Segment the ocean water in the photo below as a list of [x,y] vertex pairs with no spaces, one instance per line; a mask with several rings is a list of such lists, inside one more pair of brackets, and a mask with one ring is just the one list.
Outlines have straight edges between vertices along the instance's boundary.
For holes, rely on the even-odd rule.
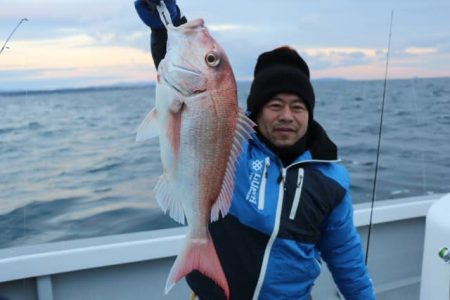
[[[135,130],[154,103],[154,87],[140,87],[92,89],[26,93],[0,93],[0,248],[173,227],[179,225],[161,212],[154,198],[153,188],[161,172],[158,139],[141,143],[135,143]],[[389,80],[387,88],[376,195],[376,201],[425,194],[450,192],[450,78],[431,79]],[[353,199],[355,203],[370,201],[373,184],[383,88],[383,81],[315,81],[316,99],[315,117],[325,128],[330,136],[339,146],[339,155],[351,174]],[[239,87],[240,105],[244,107],[249,88],[249,82],[240,82]]]

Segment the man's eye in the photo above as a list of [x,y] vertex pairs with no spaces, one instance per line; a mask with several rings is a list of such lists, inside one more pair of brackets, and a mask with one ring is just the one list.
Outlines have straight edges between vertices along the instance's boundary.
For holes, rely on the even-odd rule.
[[307,109],[302,105],[295,105],[297,106],[293,106],[292,109],[296,111],[303,111]]
[[271,103],[273,104],[269,104],[269,108],[273,109],[277,109],[281,108],[281,105],[277,103]]

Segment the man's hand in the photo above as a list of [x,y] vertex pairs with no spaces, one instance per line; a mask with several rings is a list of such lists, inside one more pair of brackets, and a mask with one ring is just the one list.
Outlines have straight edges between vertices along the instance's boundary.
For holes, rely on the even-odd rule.
[[[152,29],[159,29],[164,28],[164,25],[160,19],[159,15],[156,9],[157,5],[163,0],[136,0],[135,5],[136,10],[141,20],[148,26]],[[170,13],[170,16],[173,22],[179,18],[179,11],[176,5],[176,0],[164,0],[166,6]]]

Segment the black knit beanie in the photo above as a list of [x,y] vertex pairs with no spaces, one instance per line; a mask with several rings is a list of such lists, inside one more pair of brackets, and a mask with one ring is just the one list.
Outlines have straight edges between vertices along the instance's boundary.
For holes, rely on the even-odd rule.
[[249,95],[247,99],[247,113],[254,121],[262,107],[274,96],[278,93],[294,93],[301,97],[307,107],[309,114],[309,122],[313,122],[313,113],[315,101],[315,95],[310,80],[310,74],[309,69],[306,63],[294,49],[284,46],[261,54],[258,58],[254,72],[254,78]]

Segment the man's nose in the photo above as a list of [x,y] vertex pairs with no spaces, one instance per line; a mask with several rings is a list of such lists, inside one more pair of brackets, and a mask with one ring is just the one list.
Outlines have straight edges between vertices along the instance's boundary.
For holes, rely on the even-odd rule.
[[291,120],[293,119],[293,115],[291,109],[288,105],[285,105],[282,110],[281,112],[280,119],[285,120]]

